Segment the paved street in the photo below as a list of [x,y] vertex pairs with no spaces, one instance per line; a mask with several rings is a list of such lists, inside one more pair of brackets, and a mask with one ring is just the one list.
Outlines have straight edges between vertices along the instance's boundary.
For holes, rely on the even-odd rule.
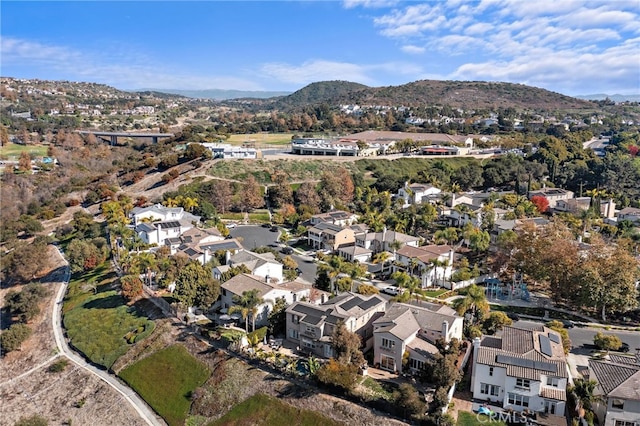
[[[640,332],[635,331],[617,330],[605,330],[601,328],[587,327],[574,327],[567,330],[572,343],[572,353],[583,354],[587,354],[591,351],[590,346],[584,347],[584,345],[593,345],[593,338],[598,332],[602,332],[606,334],[616,334],[623,342],[628,344],[630,349],[630,353],[635,352],[636,348],[640,348]],[[514,324],[525,326],[535,324],[540,324],[540,322],[520,320]]]

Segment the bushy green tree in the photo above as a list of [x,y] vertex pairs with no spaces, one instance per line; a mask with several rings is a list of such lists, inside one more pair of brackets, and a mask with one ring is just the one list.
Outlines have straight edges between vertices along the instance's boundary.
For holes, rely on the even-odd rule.
[[26,324],[16,323],[12,325],[0,335],[0,340],[1,352],[4,353],[14,351],[20,348],[21,344],[32,334],[32,331]]

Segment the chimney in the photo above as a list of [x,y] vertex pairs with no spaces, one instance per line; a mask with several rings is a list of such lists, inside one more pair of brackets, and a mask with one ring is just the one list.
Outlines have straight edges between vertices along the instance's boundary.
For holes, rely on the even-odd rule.
[[477,361],[478,353],[480,348],[481,340],[479,337],[477,337],[473,339],[473,362],[472,366],[471,383],[471,390],[472,392],[475,388],[475,369],[477,365]]
[[231,254],[229,250],[228,249],[225,253],[225,263],[227,266],[230,262],[230,260]]
[[442,331],[442,336],[447,344],[449,341],[449,336],[448,338],[449,330],[449,324],[446,320],[442,322],[442,328],[441,333]]
[[269,283],[269,277],[270,279],[269,275],[266,275],[265,278],[265,282],[268,283]]
[[326,297],[325,293],[321,293],[321,304],[324,304],[326,301]]

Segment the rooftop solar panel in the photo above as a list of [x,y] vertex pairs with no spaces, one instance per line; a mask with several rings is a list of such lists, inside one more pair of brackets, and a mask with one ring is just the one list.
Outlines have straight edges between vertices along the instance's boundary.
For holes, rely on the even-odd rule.
[[539,336],[540,350],[544,355],[548,356],[552,356],[552,351],[550,339],[545,335],[540,334]]
[[548,335],[549,339],[553,342],[556,343],[560,343],[561,341],[560,336],[557,334],[549,332]]

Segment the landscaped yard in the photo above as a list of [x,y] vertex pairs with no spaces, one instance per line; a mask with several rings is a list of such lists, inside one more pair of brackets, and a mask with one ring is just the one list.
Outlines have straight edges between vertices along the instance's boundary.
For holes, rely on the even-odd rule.
[[496,420],[492,420],[487,416],[483,414],[478,414],[467,412],[458,412],[457,426],[484,426],[488,424],[492,426],[507,426],[504,422]]
[[63,322],[72,346],[76,348],[95,364],[110,368],[116,360],[128,350],[130,344],[140,340],[149,335],[153,330],[155,324],[143,315],[134,307],[127,306],[124,300],[112,286],[117,277],[107,262],[88,273],[76,276],[71,280],[63,308]]
[[436,298],[441,295],[448,292],[450,290],[444,289],[439,289],[435,290],[425,290],[422,292],[424,296],[435,298]]
[[282,402],[276,398],[262,394],[257,394],[237,405],[223,417],[211,423],[207,426],[230,426],[234,425],[271,426],[279,426],[283,425],[294,426],[331,426],[340,424],[315,412],[299,409]]
[[505,305],[489,304],[492,311],[512,312],[518,314],[520,314],[543,317],[547,311],[550,319],[558,319],[562,320],[565,319],[579,322],[584,320],[583,318],[570,314],[553,310],[549,308],[535,307],[509,306]]
[[120,377],[126,382],[160,415],[166,420],[169,425],[183,425],[188,415],[191,404],[190,394],[208,379],[210,373],[206,366],[189,354],[182,345],[176,344],[155,353],[129,366],[120,373]]

